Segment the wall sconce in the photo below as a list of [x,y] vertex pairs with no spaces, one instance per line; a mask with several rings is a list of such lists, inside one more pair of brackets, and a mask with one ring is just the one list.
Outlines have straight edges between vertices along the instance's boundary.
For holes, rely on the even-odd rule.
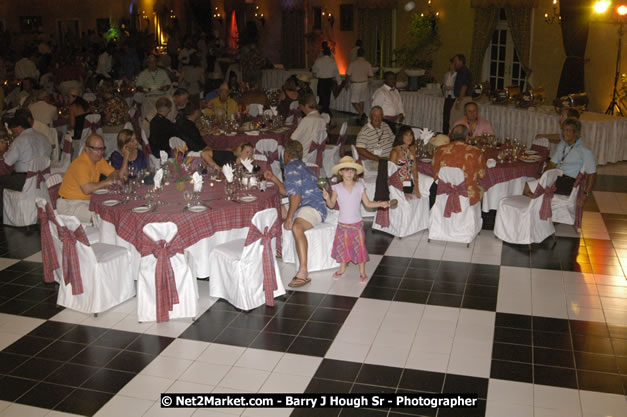
[[425,15],[433,19],[434,19],[437,17],[439,17],[439,11],[437,12],[434,10],[431,4],[431,0],[429,0],[427,5],[427,9],[426,12],[422,12],[420,17],[424,17]]
[[171,9],[170,12],[169,18],[173,20],[177,18],[175,14],[173,9]]
[[262,26],[265,26],[265,18],[264,14],[259,11],[259,6],[256,6],[255,8],[255,12],[254,17],[259,21]]
[[545,13],[544,18],[546,23],[551,24],[556,21],[561,24],[561,17],[558,11],[558,7],[557,0],[553,0],[552,10],[552,14],[550,16],[549,13]]
[[323,9],[321,14],[322,14],[323,17],[327,16],[327,20],[330,26],[333,27],[335,19],[331,12],[325,12],[327,11]]
[[221,13],[219,13],[218,8],[219,7],[215,7],[213,15],[212,18],[221,24],[223,24],[223,17]]

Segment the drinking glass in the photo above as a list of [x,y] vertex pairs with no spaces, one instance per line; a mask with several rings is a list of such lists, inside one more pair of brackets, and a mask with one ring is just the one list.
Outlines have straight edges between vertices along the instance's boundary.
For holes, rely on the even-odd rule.
[[185,201],[186,205],[187,208],[191,207],[191,201],[193,196],[191,191],[187,191],[187,190],[183,192],[183,197]]

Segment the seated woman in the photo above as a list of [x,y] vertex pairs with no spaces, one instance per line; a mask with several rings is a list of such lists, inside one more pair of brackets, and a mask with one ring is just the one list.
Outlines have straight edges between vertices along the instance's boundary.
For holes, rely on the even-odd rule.
[[123,161],[125,152],[128,152],[128,167],[134,166],[137,172],[147,168],[147,163],[145,155],[141,149],[139,149],[139,144],[133,131],[127,129],[123,129],[118,133],[117,140],[117,145],[118,149],[111,154],[110,161],[111,165],[116,169],[120,169]]
[[249,159],[253,160],[253,156],[254,146],[250,143],[246,142],[239,145],[232,152],[227,150],[214,150],[207,146],[201,153],[202,158],[208,165],[221,170],[222,165],[229,164],[239,165],[243,159]]
[[407,126],[403,126],[397,133],[390,156],[390,161],[398,165],[403,186],[403,191],[408,194],[413,192],[417,197],[421,197],[418,181],[418,173],[415,158],[415,140],[413,132],[411,128]]
[[296,81],[292,79],[287,79],[279,95],[279,103],[277,108],[278,112],[284,119],[288,117],[290,110],[290,105],[294,102],[298,102],[299,98]]

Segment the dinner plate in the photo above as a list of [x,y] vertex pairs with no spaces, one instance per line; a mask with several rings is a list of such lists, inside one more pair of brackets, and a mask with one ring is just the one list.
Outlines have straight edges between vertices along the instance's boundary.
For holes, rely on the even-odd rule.
[[99,189],[94,191],[93,194],[101,195],[109,193],[109,191],[110,190],[102,188],[104,189]]
[[530,155],[537,155],[538,153],[537,151],[533,150],[529,150],[525,151],[525,154]]
[[245,195],[241,197],[240,196],[239,200],[245,202],[251,202],[256,200],[257,198],[256,196],[252,195]]
[[423,162],[429,163],[433,161],[432,160],[431,158],[421,158],[423,159],[419,159]]
[[150,209],[150,207],[146,206],[139,206],[132,209],[132,211],[136,213],[145,213],[149,211]]
[[527,159],[520,159],[521,162],[528,163],[535,163],[540,161],[540,159],[535,159],[531,160]]
[[104,205],[110,207],[114,206],[120,203],[120,201],[118,200],[107,200],[103,202]]
[[192,206],[188,208],[189,211],[196,212],[202,212],[207,210],[207,207],[202,205],[195,205],[197,206]]
[[238,133],[236,132],[228,132],[224,134],[227,136],[234,136]]
[[275,185],[275,183],[271,181],[266,181],[266,186],[269,187],[274,187]]

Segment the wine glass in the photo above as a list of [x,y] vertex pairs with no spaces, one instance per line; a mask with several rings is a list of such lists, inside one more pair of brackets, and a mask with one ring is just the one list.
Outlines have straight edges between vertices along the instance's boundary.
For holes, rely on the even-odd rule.
[[186,190],[186,191],[183,192],[183,197],[186,203],[186,207],[188,208],[191,207],[191,201],[193,196],[191,191]]

